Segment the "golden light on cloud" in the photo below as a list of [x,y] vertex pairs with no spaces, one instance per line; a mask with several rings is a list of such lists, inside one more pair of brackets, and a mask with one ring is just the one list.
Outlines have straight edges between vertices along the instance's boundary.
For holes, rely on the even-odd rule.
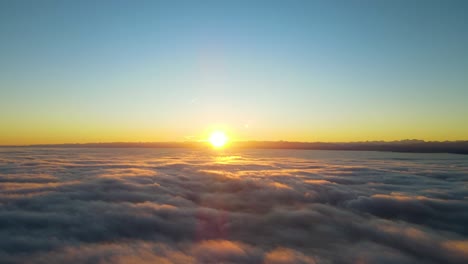
[[213,147],[218,148],[224,147],[227,142],[228,142],[228,138],[224,132],[220,131],[216,131],[212,133],[209,138],[209,142],[211,143]]

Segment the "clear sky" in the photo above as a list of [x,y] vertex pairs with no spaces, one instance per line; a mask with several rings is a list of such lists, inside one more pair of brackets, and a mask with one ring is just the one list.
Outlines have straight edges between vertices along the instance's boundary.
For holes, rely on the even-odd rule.
[[468,1],[369,1],[115,1],[22,1],[0,0],[0,144],[131,141],[178,141],[203,139],[212,129],[223,129],[235,140],[345,141],[406,139],[443,140],[468,139]]

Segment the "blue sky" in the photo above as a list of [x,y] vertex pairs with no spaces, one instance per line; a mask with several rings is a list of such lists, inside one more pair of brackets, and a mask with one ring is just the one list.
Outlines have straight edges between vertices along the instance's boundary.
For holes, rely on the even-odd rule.
[[210,129],[226,129],[234,139],[325,141],[342,141],[413,138],[432,140],[467,139],[468,59],[468,5],[466,1],[1,1],[0,8],[0,118],[3,128],[0,132],[0,143],[5,144],[111,141],[160,141],[204,138]]

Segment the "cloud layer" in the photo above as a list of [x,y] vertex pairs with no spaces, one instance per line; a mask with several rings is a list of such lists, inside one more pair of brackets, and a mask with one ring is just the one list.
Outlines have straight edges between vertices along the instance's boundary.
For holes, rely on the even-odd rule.
[[177,149],[72,149],[2,148],[0,152],[0,261],[4,263],[261,263],[468,263],[468,156],[446,154],[408,154],[365,152],[278,150],[248,150],[237,152],[218,152]]

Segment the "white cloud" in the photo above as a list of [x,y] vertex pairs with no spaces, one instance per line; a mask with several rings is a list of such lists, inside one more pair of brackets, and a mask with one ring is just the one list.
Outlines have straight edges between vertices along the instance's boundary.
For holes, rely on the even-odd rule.
[[274,151],[262,150],[227,153],[221,158],[216,153],[190,150],[138,149],[32,149],[9,153],[0,151],[0,259],[5,263],[221,263],[388,263],[464,263],[468,262],[467,253],[468,191],[465,184],[467,160],[457,160],[454,167],[449,159],[426,159],[427,155],[404,161],[377,154],[366,158],[353,156],[351,152],[340,153],[339,158],[320,158],[320,151]]

